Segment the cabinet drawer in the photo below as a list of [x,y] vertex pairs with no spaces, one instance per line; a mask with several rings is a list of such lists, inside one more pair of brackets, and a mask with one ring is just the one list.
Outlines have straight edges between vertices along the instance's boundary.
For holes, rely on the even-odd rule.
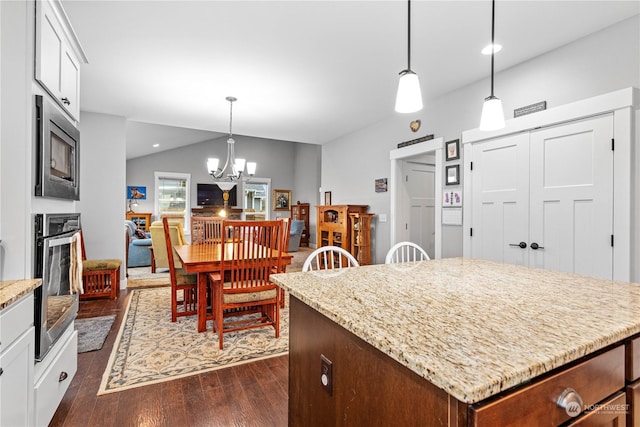
[[611,398],[598,404],[597,408],[566,425],[568,427],[576,427],[609,426],[624,427],[626,423],[626,401],[624,392],[620,392]]
[[32,292],[0,312],[0,352],[7,348],[14,341],[34,324],[34,297]]
[[631,427],[640,425],[640,380],[634,383],[627,386],[626,390],[627,404],[628,404],[627,425]]
[[557,425],[572,418],[565,410],[557,406],[556,401],[566,388],[572,388],[580,395],[583,401],[583,408],[592,406],[616,392],[624,388],[624,373],[625,355],[624,346],[621,345],[611,350],[524,387],[520,388],[505,396],[486,403],[482,402],[471,407],[470,416],[473,425],[478,427],[485,426],[503,426],[522,425],[524,419],[527,425]]
[[55,357],[51,364],[47,368],[41,378],[37,378],[35,390],[36,426],[48,425],[71,382],[77,370],[77,331],[73,331],[58,353],[50,354],[46,357]]
[[640,337],[639,337],[632,340],[626,344],[626,379],[631,382],[636,380],[640,378]]

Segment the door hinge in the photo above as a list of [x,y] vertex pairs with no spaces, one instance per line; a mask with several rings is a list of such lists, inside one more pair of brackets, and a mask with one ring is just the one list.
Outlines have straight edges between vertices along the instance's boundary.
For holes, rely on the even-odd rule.
[[615,140],[613,137],[611,140],[611,150],[614,151],[615,149]]
[[614,235],[611,235],[611,247],[614,247]]
[[473,228],[470,228],[470,237],[474,236],[473,235]]
[[473,168],[473,163],[471,160],[470,165],[470,169],[472,172]]

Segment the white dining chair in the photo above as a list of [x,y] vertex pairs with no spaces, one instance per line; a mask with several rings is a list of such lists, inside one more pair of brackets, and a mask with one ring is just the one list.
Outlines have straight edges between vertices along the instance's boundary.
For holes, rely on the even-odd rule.
[[359,267],[359,264],[352,254],[340,247],[334,246],[322,246],[311,253],[304,262],[302,269],[303,272],[310,271],[328,269],[333,269],[349,267]]
[[393,246],[388,252],[385,258],[385,264],[389,264],[409,262],[415,261],[430,260],[430,258],[424,249],[423,249],[418,245],[412,242],[404,241],[405,242],[400,242]]

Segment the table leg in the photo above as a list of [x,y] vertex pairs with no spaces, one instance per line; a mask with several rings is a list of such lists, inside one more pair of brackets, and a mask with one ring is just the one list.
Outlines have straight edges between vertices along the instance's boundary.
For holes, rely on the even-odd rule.
[[199,272],[197,280],[198,284],[197,296],[198,300],[198,311],[197,315],[198,319],[198,332],[202,332],[206,331],[207,304],[207,273],[203,272]]

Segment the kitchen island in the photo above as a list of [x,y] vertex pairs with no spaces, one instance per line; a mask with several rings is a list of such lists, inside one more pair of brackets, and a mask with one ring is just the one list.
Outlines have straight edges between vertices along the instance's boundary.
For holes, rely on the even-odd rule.
[[[289,425],[304,425],[314,418],[322,425],[508,425],[537,424],[554,425],[588,416],[601,416],[596,409],[606,407],[605,419],[629,420],[634,408],[628,407],[625,392],[638,399],[634,362],[638,366],[640,333],[640,286],[480,260],[452,258],[415,263],[371,266],[335,271],[279,274],[271,277],[290,294]],[[567,389],[576,390],[567,394],[562,409],[556,402]],[[574,413],[576,401],[580,410]]]

